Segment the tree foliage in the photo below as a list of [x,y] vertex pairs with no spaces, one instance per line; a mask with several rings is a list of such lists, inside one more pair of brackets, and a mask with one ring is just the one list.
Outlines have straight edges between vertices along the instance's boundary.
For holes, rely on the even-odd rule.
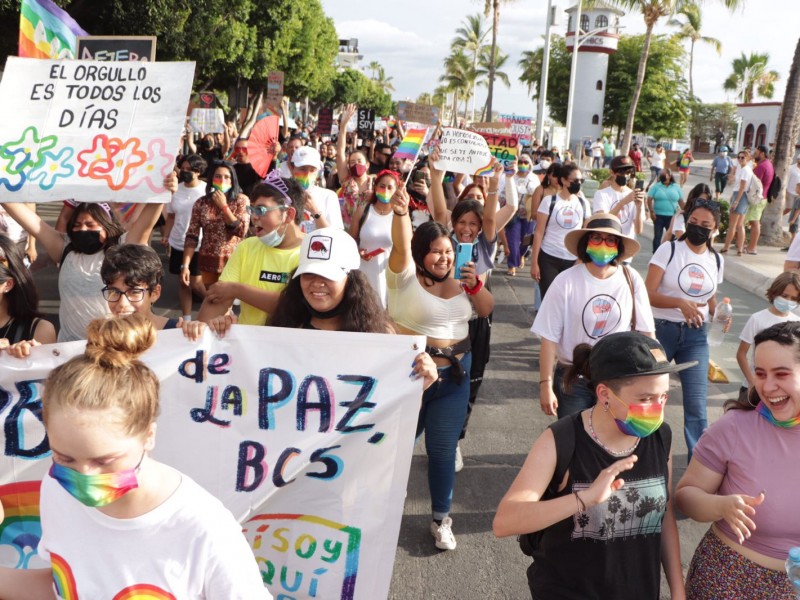
[[718,129],[722,131],[729,140],[734,140],[737,128],[736,121],[736,105],[729,103],[707,104],[700,102],[693,102],[691,109],[691,139],[713,140]]
[[377,81],[371,80],[359,71],[352,69],[345,69],[335,76],[332,86],[332,94],[329,101],[335,105],[352,103],[356,104],[361,108],[374,109],[378,115],[387,115],[392,113],[392,102],[390,94],[384,91]]
[[[546,102],[551,118],[560,123],[565,123],[566,119],[571,63],[571,54],[567,49],[563,36],[551,35],[550,58],[547,82],[547,97]],[[529,92],[533,92],[532,99],[539,100],[540,94],[539,86],[541,79],[543,56],[543,47],[536,50],[524,52],[519,65],[523,72],[520,80],[527,84]]]
[[774,84],[780,79],[777,71],[768,69],[769,53],[751,53],[747,56],[742,52],[741,57],[732,60],[732,72],[725,81],[723,85],[725,90],[735,92],[738,99],[746,104],[753,101],[757,95],[771,100],[774,94]]

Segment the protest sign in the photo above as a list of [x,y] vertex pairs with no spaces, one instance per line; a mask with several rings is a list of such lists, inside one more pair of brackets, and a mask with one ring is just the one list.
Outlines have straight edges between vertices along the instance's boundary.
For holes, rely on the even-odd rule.
[[268,106],[279,106],[282,104],[284,92],[284,72],[280,71],[271,71],[268,75],[266,100],[265,101]]
[[372,109],[365,109],[359,108],[357,114],[357,131],[359,137],[365,140],[372,140],[374,137],[374,131],[375,111]]
[[500,114],[498,118],[500,122],[508,123],[510,127],[512,135],[523,141],[530,142],[532,117],[512,114]]
[[434,163],[438,170],[475,175],[487,175],[491,173],[491,166],[492,156],[485,139],[478,133],[452,128],[444,128],[439,143],[439,160]]
[[77,41],[77,58],[84,60],[111,61],[155,61],[157,37],[153,36],[78,36]]
[[478,123],[473,123],[469,126],[469,130],[484,133],[491,133],[503,135],[509,135],[511,131],[510,127],[508,123],[494,122],[476,122]]
[[8,57],[0,88],[0,104],[8,118],[0,120],[0,201],[37,202],[74,198],[88,202],[168,202],[172,195],[163,188],[163,178],[172,171],[193,81],[194,63],[160,63],[156,62],[114,63],[91,61],[55,61]]
[[398,118],[405,121],[422,124],[435,125],[439,122],[439,107],[423,104],[419,104],[403,101],[398,102]]
[[193,131],[200,134],[211,133],[223,133],[225,125],[223,109],[213,108],[196,108],[192,110],[189,123]]
[[317,133],[320,135],[332,135],[333,119],[333,109],[328,107],[323,107],[318,111]]
[[506,174],[512,174],[515,172],[510,167],[513,162],[517,160],[519,143],[516,137],[482,132],[480,134],[486,141],[491,153],[497,160],[503,164]]
[[[161,381],[161,407],[154,457],[187,474],[222,501],[241,522],[264,579],[275,598],[375,599],[388,595],[414,440],[422,384],[397,365],[411,364],[425,341],[422,337],[327,332],[236,326],[222,340],[208,333],[198,343],[188,341],[179,330],[159,332],[157,345],[141,357]],[[0,498],[8,516],[0,525],[0,565],[32,569],[44,565],[34,552],[42,534],[38,516],[38,485],[52,462],[41,418],[42,383],[51,369],[84,350],[84,341],[36,347],[28,361],[0,356],[0,420],[5,428],[5,453],[0,458]]]
[[197,94],[197,100],[198,108],[205,109],[212,109],[217,107],[217,103],[216,94],[212,92],[202,91]]

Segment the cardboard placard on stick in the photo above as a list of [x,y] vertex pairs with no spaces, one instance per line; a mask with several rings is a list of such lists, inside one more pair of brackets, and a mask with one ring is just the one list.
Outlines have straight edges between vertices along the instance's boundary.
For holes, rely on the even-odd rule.
[[375,127],[374,129],[375,113],[374,109],[365,109],[359,108],[357,114],[357,127],[358,137],[359,137],[365,140],[372,140],[374,137]]
[[479,133],[452,128],[444,128],[439,143],[439,160],[434,163],[438,170],[475,175],[487,175],[491,173],[492,156],[486,141]]
[[317,132],[320,135],[332,135],[333,119],[333,109],[329,107],[323,107],[318,111]]
[[435,125],[439,122],[439,108],[435,106],[423,104],[418,104],[404,101],[398,103],[398,118],[405,121],[422,124]]
[[514,172],[510,167],[513,162],[517,160],[519,143],[518,139],[509,135],[501,135],[490,133],[480,132],[480,134],[486,141],[491,153],[497,160],[503,164],[506,174],[513,174]]
[[112,61],[155,61],[157,37],[153,36],[78,36],[77,41],[77,47],[76,58],[83,60]]
[[511,131],[509,124],[502,122],[479,122],[477,123],[473,123],[469,126],[468,130],[484,133],[490,133],[502,135],[509,135]]
[[284,72],[280,71],[271,71],[268,75],[266,101],[267,105],[272,106],[279,107],[282,103],[284,92]]

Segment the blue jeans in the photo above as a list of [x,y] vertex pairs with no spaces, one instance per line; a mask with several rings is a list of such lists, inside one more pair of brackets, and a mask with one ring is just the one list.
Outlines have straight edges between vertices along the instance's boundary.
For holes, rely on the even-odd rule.
[[707,337],[707,323],[700,329],[691,327],[685,322],[680,323],[659,319],[655,319],[656,337],[666,351],[667,359],[679,363],[698,361],[698,364],[679,373],[682,389],[684,416],[684,433],[690,460],[695,445],[708,425],[706,412],[709,352]]
[[471,353],[467,352],[461,359],[460,363],[466,373],[460,383],[456,384],[452,379],[452,367],[439,368],[439,380],[424,392],[417,427],[417,437],[425,432],[425,443],[428,459],[428,481],[434,519],[440,520],[448,516],[450,510],[455,480],[455,452],[467,412],[470,388]]
[[588,387],[584,378],[577,378],[572,384],[568,392],[562,382],[567,367],[560,364],[556,366],[553,377],[553,391],[558,401],[557,416],[559,419],[582,411],[593,406],[596,402],[595,394]]
[[661,244],[664,232],[669,228],[673,216],[655,214],[654,219],[653,253],[655,253],[659,245]]
[[511,220],[505,227],[506,237],[508,243],[507,254],[507,264],[509,268],[519,268],[521,261],[521,243],[526,231],[528,227],[528,220],[515,216]]

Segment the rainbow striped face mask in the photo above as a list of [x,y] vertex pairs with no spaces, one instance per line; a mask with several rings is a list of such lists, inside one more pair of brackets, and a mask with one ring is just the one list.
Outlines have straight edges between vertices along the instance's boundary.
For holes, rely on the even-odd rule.
[[594,264],[601,267],[607,265],[618,256],[618,247],[610,247],[602,241],[598,243],[593,242],[590,240],[587,245],[586,252],[589,257]]
[[118,472],[89,475],[84,474],[54,462],[48,474],[59,483],[67,492],[84,505],[91,507],[102,507],[114,502],[132,490],[138,488],[137,473],[144,457],[144,453],[136,467]]
[[378,201],[384,204],[389,204],[391,201],[392,195],[387,192],[376,191],[375,194]]
[[304,190],[308,190],[311,186],[315,177],[310,174],[304,174],[302,175],[294,175],[293,177],[295,180]]
[[779,421],[774,416],[767,406],[761,401],[756,408],[757,412],[770,423],[775,426],[786,428],[791,428],[800,424],[800,415],[788,420]]
[[647,437],[659,429],[664,420],[664,407],[665,401],[661,397],[656,403],[642,404],[639,403],[628,405],[621,400],[609,389],[609,393],[617,401],[626,406],[627,410],[626,420],[622,421],[615,417],[612,410],[611,413],[619,430],[624,434],[641,438]]

